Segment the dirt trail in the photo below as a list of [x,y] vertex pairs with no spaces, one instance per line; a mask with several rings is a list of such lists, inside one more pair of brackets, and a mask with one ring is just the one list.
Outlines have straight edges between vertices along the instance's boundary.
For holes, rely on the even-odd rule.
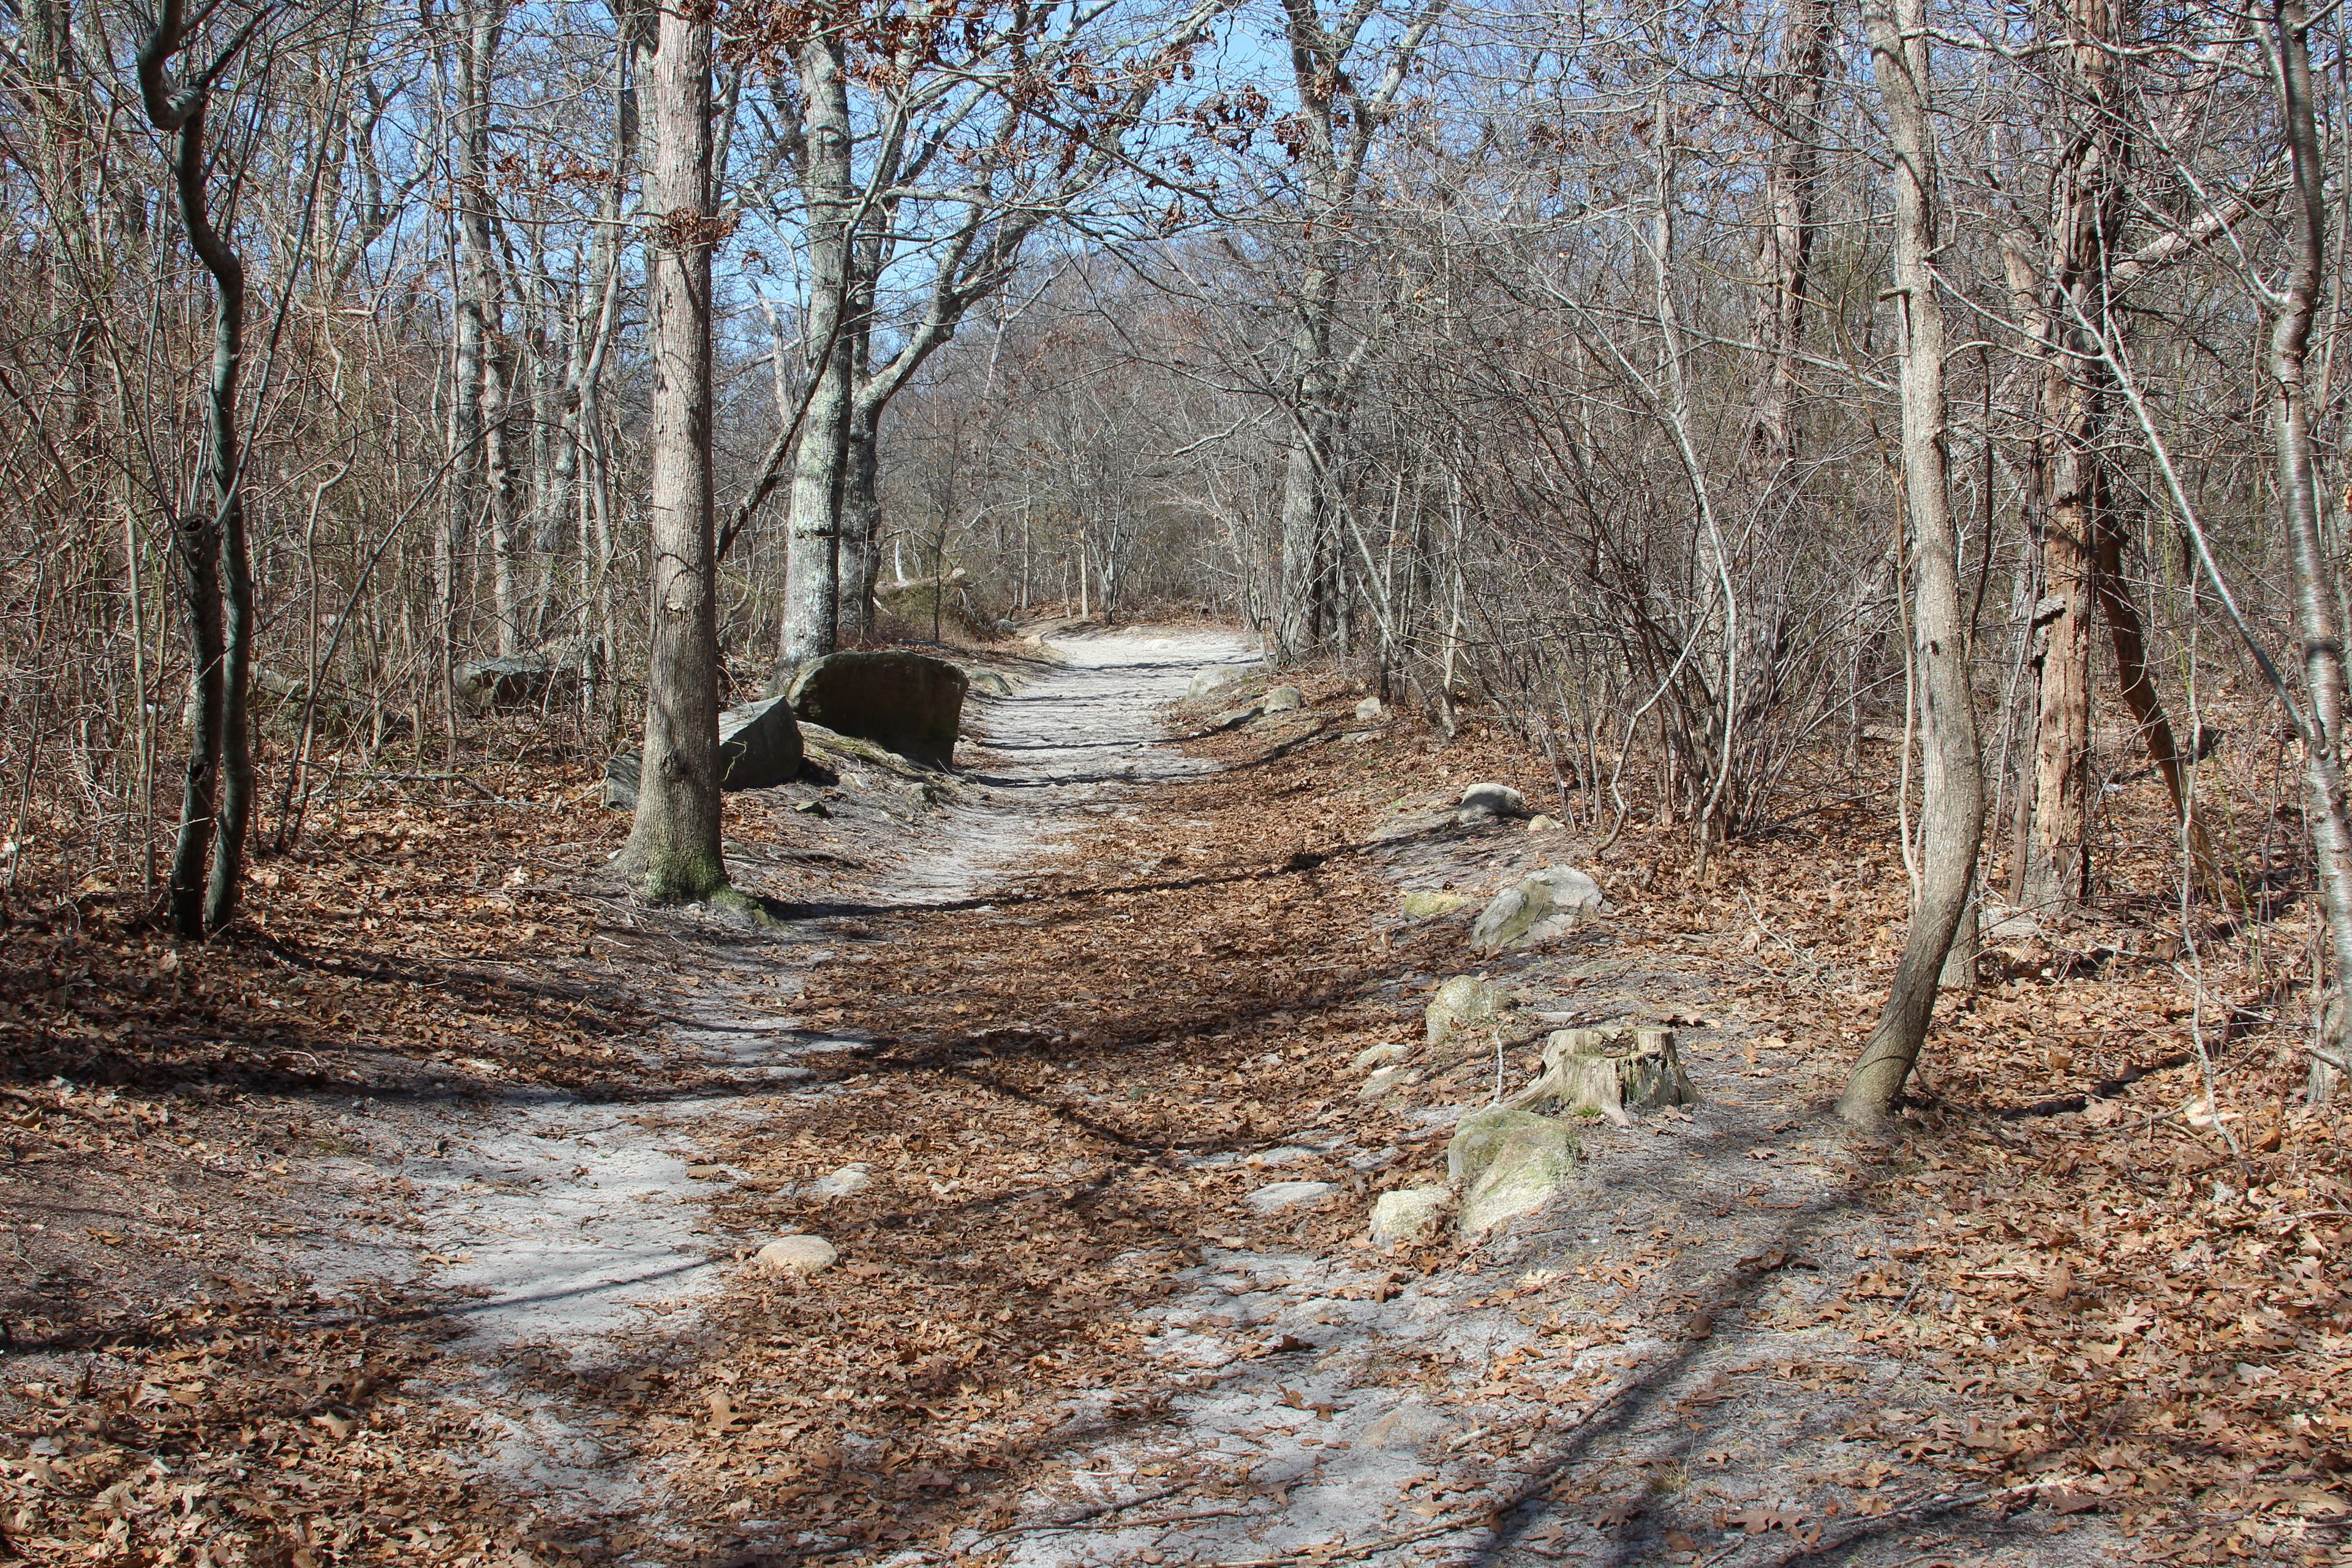
[[[396,1228],[373,1228],[306,1261],[325,1286],[389,1279],[397,1294],[449,1300],[460,1331],[433,1391],[473,1415],[484,1441],[483,1474],[535,1500],[551,1518],[658,1514],[660,1485],[642,1473],[632,1436],[595,1411],[547,1390],[550,1365],[594,1379],[644,1358],[650,1344],[690,1334],[693,1311],[738,1250],[718,1238],[709,1215],[709,1171],[696,1167],[696,1144],[718,1122],[761,1114],[751,1095],[797,1087],[814,1075],[798,1059],[857,1041],[802,1028],[751,990],[832,958],[840,912],[719,959],[716,984],[674,1029],[669,1046],[709,1068],[691,1091],[612,1102],[539,1090],[511,1095],[499,1109],[434,1123],[383,1118],[368,1129],[382,1147],[404,1151],[398,1174],[350,1162],[337,1173],[356,1186],[384,1178],[409,1183],[413,1218]],[[863,917],[969,898],[1018,858],[1080,826],[1115,789],[1197,773],[1206,766],[1160,744],[1162,714],[1201,667],[1255,657],[1240,637],[1212,630],[1071,637],[1050,645],[1057,664],[1009,697],[980,698],[985,749],[950,807],[910,827],[875,897],[847,911]],[[836,1090],[815,1082],[796,1091],[820,1100]]]
[[[711,1064],[709,1081],[657,1105],[517,1104],[420,1175],[438,1284],[483,1290],[439,1388],[481,1412],[488,1476],[564,1525],[564,1546],[589,1562],[749,1564],[836,1556],[1051,1565],[1563,1560],[1579,1563],[1968,1562],[2063,1565],[2112,1560],[2119,1544],[2098,1521],[1979,1509],[1973,1451],[2024,1438],[2011,1413],[1977,1408],[1901,1349],[1920,1233],[1882,1218],[1877,1168],[1820,1114],[1823,1084],[1790,1040],[1803,1025],[1701,992],[1643,932],[1604,920],[1547,949],[1475,962],[1462,948],[1464,915],[1411,925],[1395,913],[1402,888],[1483,891],[1582,847],[1512,824],[1465,829],[1436,811],[1458,784],[1396,779],[1337,715],[1305,712],[1240,738],[1224,771],[1164,739],[1163,713],[1201,664],[1245,657],[1230,637],[1145,633],[1071,641],[1056,671],[980,708],[984,744],[944,811],[891,826],[910,864],[773,939],[700,950],[705,975],[677,1037]],[[1413,1039],[1425,992],[1446,974],[1484,968],[1537,1008],[1594,1022],[1675,1021],[1705,1101],[1693,1115],[1588,1130],[1577,1188],[1487,1243],[1384,1258],[1361,1239],[1371,1197],[1440,1172],[1452,1122],[1493,1097],[1494,1061],[1433,1066],[1402,1094],[1360,1101],[1349,1061],[1367,1041]],[[833,1237],[845,1266],[798,1289],[732,1266],[767,1236],[795,1229]],[[1328,1185],[1292,1207],[1266,1189],[1302,1178]],[[819,1178],[854,1166],[859,1190],[834,1195]]]

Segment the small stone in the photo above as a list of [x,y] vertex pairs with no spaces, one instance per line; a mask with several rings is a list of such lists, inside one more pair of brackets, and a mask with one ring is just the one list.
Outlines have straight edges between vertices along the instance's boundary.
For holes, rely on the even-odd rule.
[[1444,890],[1416,889],[1406,892],[1402,900],[1402,910],[1407,920],[1419,921],[1443,917],[1465,907],[1472,901],[1468,895]]
[[1417,1079],[1412,1069],[1400,1066],[1392,1066],[1375,1070],[1359,1089],[1358,1100],[1366,1102],[1376,1101],[1396,1089],[1407,1086]]
[[1269,1214],[1302,1205],[1318,1205],[1336,1190],[1332,1184],[1314,1181],[1291,1181],[1273,1184],[1251,1193],[1245,1201],[1259,1214]]
[[790,1274],[804,1278],[826,1270],[837,1261],[837,1250],[822,1237],[803,1235],[788,1237],[771,1242],[760,1249],[755,1261],[770,1274]]
[[1559,830],[1562,826],[1559,821],[1548,815],[1538,813],[1530,818],[1528,824],[1528,830],[1532,833],[1549,832]]
[[1524,795],[1517,790],[1497,783],[1473,784],[1465,792],[1458,805],[1462,814],[1477,814],[1497,817],[1522,817],[1528,816],[1528,805]]
[[1452,1197],[1447,1187],[1433,1185],[1394,1190],[1381,1194],[1372,1208],[1370,1238],[1376,1247],[1390,1247],[1410,1245],[1422,1241],[1436,1228]]
[[1444,1047],[1467,1031],[1486,1029],[1501,1022],[1513,1007],[1512,998],[1501,986],[1483,977],[1464,975],[1447,979],[1433,994],[1424,1008],[1425,1040],[1432,1047]]
[[830,818],[832,814],[824,802],[817,799],[810,799],[794,805],[793,810],[797,813],[822,818]]
[[997,697],[1009,697],[1013,693],[1010,682],[1002,675],[992,670],[968,670],[967,675],[971,689],[982,691]]
[[859,1164],[850,1164],[838,1169],[812,1184],[809,1189],[812,1194],[827,1197],[845,1197],[862,1191],[871,1184],[871,1178],[866,1168]]
[[1355,1070],[1364,1071],[1391,1065],[1402,1059],[1406,1053],[1407,1047],[1397,1042],[1383,1042],[1370,1047],[1360,1052],[1352,1059],[1351,1066]]
[[1354,716],[1359,721],[1367,722],[1377,721],[1383,716],[1384,707],[1378,697],[1367,697],[1359,702],[1354,709]]
[[1264,700],[1264,710],[1269,713],[1294,710],[1304,708],[1304,697],[1300,689],[1294,686],[1279,686],[1268,691]]
[[1310,1156],[1316,1152],[1304,1147],[1286,1145],[1255,1152],[1246,1157],[1244,1163],[1253,1167],[1267,1167],[1284,1165]]

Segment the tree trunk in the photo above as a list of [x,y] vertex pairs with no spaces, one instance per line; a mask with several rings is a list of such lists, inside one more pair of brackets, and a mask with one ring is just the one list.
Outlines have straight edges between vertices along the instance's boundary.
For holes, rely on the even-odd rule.
[[721,849],[715,574],[715,516],[711,456],[711,256],[716,226],[711,204],[711,18],[702,7],[662,10],[648,94],[655,147],[642,198],[648,219],[649,349],[653,370],[649,521],[653,582],[647,712],[637,805],[619,867],[641,896],[657,901],[711,899],[727,889]]
[[877,450],[873,412],[860,399],[851,413],[844,458],[840,515],[840,610],[844,630],[860,640],[871,635],[875,625],[875,591],[878,569],[878,542],[881,509],[878,493]]
[[2352,1008],[2344,1005],[2344,964],[2352,959],[2352,828],[2347,828],[2343,784],[2346,670],[2336,584],[2323,539],[2306,362],[2309,340],[2323,285],[2326,228],[2326,171],[2315,127],[2308,46],[2309,15],[2305,0],[2273,0],[2272,24],[2295,199],[2286,216],[2294,255],[2269,346],[2277,483],[2293,572],[2293,592],[2308,708],[2304,742],[2305,791],[2327,931],[2335,951],[2332,996],[2315,1002],[2321,1016],[2308,1070],[2307,1093],[2315,1104],[2331,1098],[2343,1079],[2352,1038]]
[[203,937],[205,876],[216,826],[217,795],[223,732],[223,626],[218,565],[218,529],[212,513],[191,513],[178,520],[173,533],[187,624],[194,683],[194,707],[180,820],[169,879],[169,917],[174,935],[192,940]]
[[1819,117],[1830,57],[1832,23],[1829,0],[1790,0],[1785,16],[1778,76],[1768,115],[1775,139],[1767,163],[1759,272],[1768,287],[1757,308],[1756,336],[1764,361],[1762,384],[1757,390],[1749,444],[1751,462],[1775,484],[1785,482],[1786,470],[1796,456],[1794,411],[1800,387],[1798,353],[1802,344],[1811,253],[1815,236],[1813,204],[1818,163]]
[[2121,102],[2119,46],[2130,32],[2130,0],[2069,0],[2067,96],[2079,117],[2053,182],[2051,257],[2034,346],[2041,359],[2042,428],[2037,440],[2047,504],[2042,531],[2045,605],[2053,611],[2042,649],[2030,830],[2024,838],[2023,902],[2043,908],[2071,907],[2088,894],[2088,798],[2092,630],[2100,597],[2099,542],[2114,526],[2104,452],[2111,390],[2098,335],[2111,328],[2106,305],[2131,145]]
[[841,512],[853,392],[853,368],[844,332],[856,198],[851,168],[852,142],[844,45],[836,30],[824,29],[801,46],[799,62],[806,122],[803,182],[808,220],[809,275],[804,340],[813,379],[793,467],[782,663],[795,664],[831,653],[838,646]]
[[[137,59],[142,102],[152,124],[169,136],[176,199],[185,237],[214,282],[216,295],[214,351],[205,411],[213,511],[179,526],[198,696],[198,712],[172,877],[172,913],[175,933],[187,938],[223,928],[236,912],[254,786],[247,716],[254,603],[241,489],[241,452],[237,419],[245,284],[241,259],[213,225],[208,211],[205,132],[210,87],[229,62],[226,55],[176,93],[167,83],[164,70],[184,43],[183,0],[165,0]],[[199,921],[194,903],[208,849],[212,858]]]
[[1941,970],[1972,891],[1983,825],[1982,778],[1948,494],[1945,333],[1934,268],[1938,230],[1937,160],[1929,100],[1931,72],[1922,0],[1868,0],[1864,8],[1873,67],[1888,124],[1895,188],[1895,280],[1903,329],[1900,380],[1902,439],[1915,647],[1925,734],[1922,878],[1919,896],[1886,1003],[1838,1107],[1843,1117],[1866,1126],[1882,1122],[1895,1108],[1927,1032]]

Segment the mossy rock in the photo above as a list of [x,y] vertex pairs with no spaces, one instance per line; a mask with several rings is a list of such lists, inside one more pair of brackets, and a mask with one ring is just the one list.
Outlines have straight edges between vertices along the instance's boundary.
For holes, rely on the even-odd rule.
[[1404,893],[1402,903],[1402,912],[1409,921],[1418,921],[1442,918],[1464,909],[1473,901],[1469,895],[1439,889],[1413,889]]

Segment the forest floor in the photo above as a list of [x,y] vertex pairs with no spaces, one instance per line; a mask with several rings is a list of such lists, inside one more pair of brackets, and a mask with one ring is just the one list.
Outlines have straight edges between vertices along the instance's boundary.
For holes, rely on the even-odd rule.
[[[2352,1205],[2330,1120],[2287,1110],[2276,1037],[2295,991],[2295,945],[2276,910],[2162,931],[2162,908],[2118,898],[2066,929],[2000,928],[1982,990],[1948,1008],[1918,1106],[1891,1137],[1860,1141],[1826,1112],[1899,940],[1902,883],[1881,801],[1825,800],[1795,832],[1723,853],[1700,882],[1670,837],[1453,820],[1462,788],[1492,778],[1552,798],[1550,772],[1492,734],[1353,717],[1359,691],[1309,680],[1306,707],[1220,733],[1181,696],[1197,668],[1244,658],[1229,633],[1194,626],[1061,638],[987,657],[1012,693],[972,700],[974,746],[947,777],[850,758],[835,779],[731,799],[730,863],[788,917],[774,933],[634,908],[601,874],[621,823],[516,767],[464,802],[394,774],[260,871],[256,923],[242,942],[184,955],[118,915],[111,888],[78,889],[74,918],[11,928],[0,1199],[14,1255],[0,1288],[0,1559],[175,1563],[1213,1564],[2336,1562],[2346,1511],[2340,1232]],[[1419,1054],[1427,994],[1459,973],[1486,973],[1548,1016],[1674,1026],[1700,1104],[1583,1131],[1577,1184],[1544,1211],[1487,1237],[1384,1254],[1365,1238],[1378,1194],[1441,1178],[1452,1123],[1532,1075],[1531,1045],[1454,1063]],[[1591,869],[1612,907],[1553,944],[1477,960],[1464,937],[1483,896],[1547,863]],[[803,1280],[761,1271],[756,1248],[793,1232],[825,1237],[839,1264]],[[1366,1100],[1360,1055],[1388,1045],[1414,1070]],[[1458,913],[1409,921],[1404,891],[1465,893]]]

